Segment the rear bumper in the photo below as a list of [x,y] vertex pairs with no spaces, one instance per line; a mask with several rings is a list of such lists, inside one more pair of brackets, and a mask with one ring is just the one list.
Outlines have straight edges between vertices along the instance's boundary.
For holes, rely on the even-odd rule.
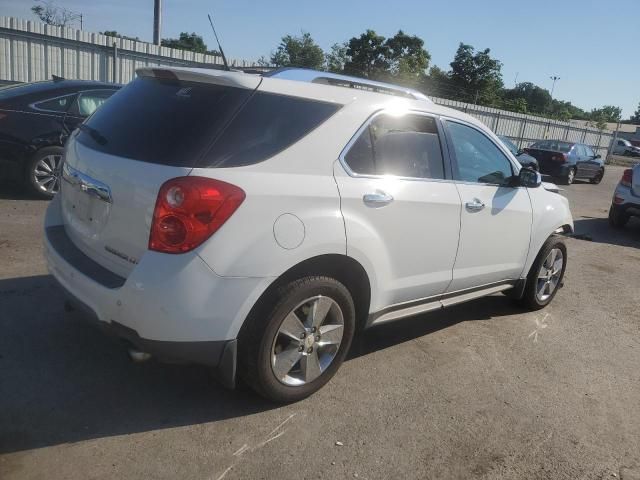
[[72,303],[103,328],[128,341],[141,350],[155,355],[161,360],[197,363],[225,369],[222,379],[233,378],[235,371],[235,339],[249,311],[272,279],[268,278],[220,277],[194,252],[172,255],[150,252],[145,253],[126,279],[109,272],[79,250],[65,233],[59,217],[59,198],[55,197],[49,206],[45,221],[44,251],[49,270],[64,290]]
[[567,177],[571,165],[565,164],[559,164],[551,162],[539,162],[539,170],[541,174],[543,174],[555,177]]

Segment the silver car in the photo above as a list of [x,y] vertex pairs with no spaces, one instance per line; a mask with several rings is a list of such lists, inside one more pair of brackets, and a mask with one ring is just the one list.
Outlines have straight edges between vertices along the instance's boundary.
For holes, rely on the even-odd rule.
[[632,145],[629,140],[618,138],[615,142],[613,149],[613,153],[617,155],[634,156],[640,156],[640,147]]
[[633,167],[625,170],[621,179],[617,186],[612,199],[612,203],[609,213],[609,222],[613,227],[618,228],[624,227],[631,216],[640,217],[640,163]]

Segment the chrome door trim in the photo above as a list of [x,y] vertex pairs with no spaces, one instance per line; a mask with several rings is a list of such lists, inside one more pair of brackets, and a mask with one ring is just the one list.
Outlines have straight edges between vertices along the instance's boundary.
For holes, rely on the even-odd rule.
[[65,162],[63,165],[63,173],[62,177],[65,182],[91,196],[107,203],[112,204],[113,202],[111,191],[108,185],[98,180],[91,177],[72,167]]

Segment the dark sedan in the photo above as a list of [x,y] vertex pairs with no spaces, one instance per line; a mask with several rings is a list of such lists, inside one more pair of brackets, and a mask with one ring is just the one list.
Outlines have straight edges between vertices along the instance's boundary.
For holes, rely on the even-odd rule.
[[540,173],[558,178],[566,185],[572,184],[575,179],[585,179],[595,184],[600,183],[604,175],[605,167],[600,155],[595,153],[589,146],[584,144],[557,140],[543,140],[535,143],[523,151],[536,158],[540,167]]
[[21,182],[33,193],[42,197],[51,198],[59,189],[59,174],[63,152],[63,146],[70,133],[76,128],[118,89],[119,85],[89,81],[56,79],[53,80],[15,85],[0,89],[0,179]]
[[533,157],[517,147],[508,137],[504,136],[499,136],[499,138],[503,143],[516,158],[523,167],[527,167],[532,169],[538,172],[539,168],[538,161]]

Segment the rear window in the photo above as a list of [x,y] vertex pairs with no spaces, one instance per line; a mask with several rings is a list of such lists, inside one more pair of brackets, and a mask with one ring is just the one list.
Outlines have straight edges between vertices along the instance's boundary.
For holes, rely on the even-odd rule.
[[86,127],[79,132],[77,140],[93,149],[109,154],[157,164],[191,167],[209,147],[212,141],[242,104],[251,96],[252,90],[200,83],[179,82],[140,76],[115,94],[86,121]]
[[233,167],[252,164],[265,160],[293,144],[333,114],[340,107],[333,104],[238,88],[200,83],[179,82],[148,77],[140,77],[121,90],[91,116],[78,136],[78,141],[94,149],[110,154],[152,163],[176,166]]
[[564,153],[568,153],[571,149],[574,144],[566,142],[558,141],[548,140],[546,141],[542,141],[534,143],[530,148],[545,150],[555,151]]

